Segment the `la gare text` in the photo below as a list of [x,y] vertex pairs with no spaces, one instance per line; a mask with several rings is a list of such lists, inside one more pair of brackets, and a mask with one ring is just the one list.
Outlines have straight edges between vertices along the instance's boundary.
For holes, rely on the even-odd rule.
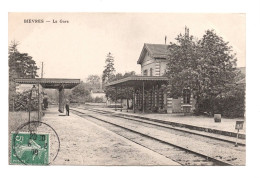
[[60,19],[45,20],[43,19],[24,19],[24,23],[69,23],[69,21],[68,20]]

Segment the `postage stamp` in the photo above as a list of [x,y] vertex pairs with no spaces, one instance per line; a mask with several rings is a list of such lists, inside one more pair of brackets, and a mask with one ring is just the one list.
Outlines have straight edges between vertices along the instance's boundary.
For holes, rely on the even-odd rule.
[[36,165],[48,165],[49,161],[49,134],[37,133],[31,133],[27,132],[29,133],[12,133],[12,147],[11,164],[17,164]]

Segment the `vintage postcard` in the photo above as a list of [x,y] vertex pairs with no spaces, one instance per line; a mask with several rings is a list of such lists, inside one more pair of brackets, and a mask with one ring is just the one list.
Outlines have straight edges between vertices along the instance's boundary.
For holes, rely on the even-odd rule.
[[9,112],[8,125],[9,165],[40,165],[125,166],[246,166],[246,134],[245,101],[246,77],[246,15],[241,13],[196,13],[69,13],[27,13],[9,12],[8,18]]

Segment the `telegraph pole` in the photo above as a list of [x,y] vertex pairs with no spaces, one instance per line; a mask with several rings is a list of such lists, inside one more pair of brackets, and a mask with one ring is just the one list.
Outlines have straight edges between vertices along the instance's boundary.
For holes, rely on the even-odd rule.
[[43,78],[43,61],[42,63],[42,67],[41,74],[41,78]]

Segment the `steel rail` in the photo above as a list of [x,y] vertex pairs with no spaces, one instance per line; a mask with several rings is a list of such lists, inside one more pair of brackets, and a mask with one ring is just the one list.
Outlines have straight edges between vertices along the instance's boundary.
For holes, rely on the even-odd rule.
[[[90,114],[84,113],[80,111],[74,109],[70,109],[81,114],[83,115],[77,115],[83,118],[82,116],[87,116],[98,120],[115,126],[123,129],[134,133],[137,134],[142,135],[140,136],[146,137],[150,139],[155,140],[162,143],[173,147],[178,148],[184,151],[194,154],[198,156],[200,156],[206,159],[206,161],[210,161],[217,164],[217,165],[224,166],[234,166],[234,165],[225,161],[217,159],[207,155],[191,150],[184,147],[182,147],[178,145],[171,143],[168,142],[157,138],[152,136],[148,135],[142,133],[126,127],[110,122],[99,118]],[[121,134],[120,136],[122,136]],[[132,139],[131,141],[133,141]],[[175,161],[174,159],[173,161]]]
[[[233,144],[237,143],[235,142],[237,141],[228,140],[221,138],[216,137],[208,135],[202,134],[199,133],[186,130],[179,129],[169,124],[157,122],[152,120],[144,120],[135,117],[131,118],[131,116],[127,116],[108,111],[102,111],[95,109],[78,108],[81,109],[86,110],[102,114],[111,114],[115,117],[121,118],[138,122],[152,125],[157,126],[164,128],[170,129],[182,132],[191,134],[200,136],[225,142]],[[240,146],[246,146],[246,144],[238,142],[237,144]],[[165,125],[160,125],[163,124]]]

